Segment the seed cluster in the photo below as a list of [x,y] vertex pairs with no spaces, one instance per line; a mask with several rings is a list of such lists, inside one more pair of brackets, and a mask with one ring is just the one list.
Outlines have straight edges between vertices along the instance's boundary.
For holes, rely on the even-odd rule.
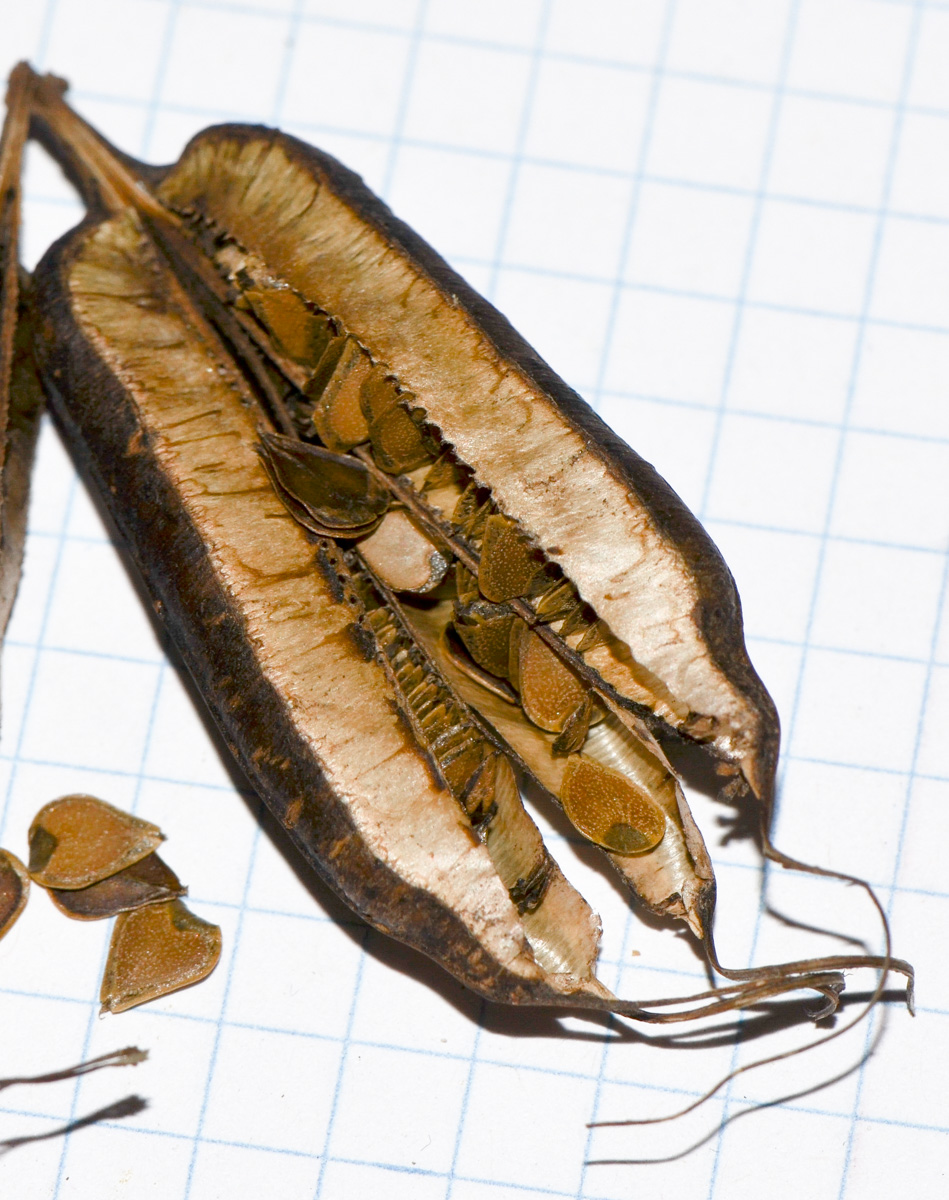
[[29,868],[8,851],[0,850],[0,938],[8,932],[25,907],[31,880],[46,889],[58,910],[78,921],[116,918],[100,993],[102,1011],[120,1012],[201,980],[212,971],[221,954],[221,930],[190,913],[180,898],[188,891],[155,851],[165,838],[158,827],[114,807],[93,796],[77,794],[51,801],[38,812],[29,830]]

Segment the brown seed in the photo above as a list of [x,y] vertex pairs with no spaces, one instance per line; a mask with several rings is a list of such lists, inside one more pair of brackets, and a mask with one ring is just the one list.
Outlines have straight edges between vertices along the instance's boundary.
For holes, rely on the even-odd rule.
[[[469,678],[509,703],[519,704],[517,694],[503,678],[499,678],[479,665],[470,653],[454,624],[450,623],[445,627],[444,642],[445,650],[449,661]],[[504,647],[506,651],[506,638]]]
[[512,627],[516,617],[510,609],[480,601],[469,606],[457,608],[454,625],[458,635],[474,661],[486,670],[501,678],[507,678],[509,671],[509,651]]
[[100,993],[101,1012],[118,1013],[202,980],[215,968],[221,954],[221,930],[191,913],[179,899],[164,904],[152,905],[121,914],[116,921]]
[[530,544],[515,521],[501,514],[494,514],[487,518],[484,528],[478,579],[481,592],[489,601],[502,602],[527,594],[534,579],[541,569],[532,554]]
[[253,287],[243,293],[255,314],[270,332],[279,347],[288,357],[303,365],[310,365],[318,360],[327,339],[327,319],[311,311],[299,295],[288,287]]
[[153,853],[119,872],[85,888],[68,890],[64,889],[50,889],[49,893],[56,906],[69,917],[81,920],[102,919],[151,904],[166,902],[184,895],[187,891],[175,874],[159,856]]
[[369,425],[398,405],[399,397],[398,384],[385,364],[379,363],[372,370],[362,381],[360,391],[360,402],[365,419]]
[[367,531],[384,513],[389,503],[389,494],[375,479],[361,461],[277,433],[261,432],[261,459],[282,500],[295,518],[312,531],[330,536],[353,536]]
[[389,474],[403,474],[431,460],[431,456],[418,426],[406,410],[400,405],[390,409],[372,421],[369,427],[369,436],[375,462],[381,469]]
[[653,849],[663,838],[666,821],[663,811],[649,796],[647,792],[627,777],[579,753],[568,760],[560,796],[565,812],[578,831],[595,843],[618,854],[637,854]]
[[315,401],[311,419],[320,438],[330,450],[345,451],[368,439],[370,430],[360,403],[361,387],[373,369],[370,359],[353,339],[343,339],[343,348],[337,358],[331,375],[324,382],[321,371],[307,390],[307,395],[312,396]]
[[0,849],[0,939],[8,933],[24,909],[29,893],[29,876],[25,867],[19,859],[9,851]]
[[29,831],[29,872],[34,881],[47,888],[74,889],[85,888],[122,870],[153,852],[165,838],[156,826],[122,811],[93,796],[77,794],[54,800],[39,811]]
[[384,583],[397,592],[425,593],[437,587],[442,581],[450,566],[450,557],[435,546],[413,521],[405,510],[397,509],[387,513],[376,530],[358,544],[359,553],[366,563]]
[[553,732],[562,732],[567,720],[583,702],[587,694],[586,689],[579,679],[546,644],[537,633],[528,630],[520,637],[518,649],[519,685],[522,706],[528,718],[541,728]]

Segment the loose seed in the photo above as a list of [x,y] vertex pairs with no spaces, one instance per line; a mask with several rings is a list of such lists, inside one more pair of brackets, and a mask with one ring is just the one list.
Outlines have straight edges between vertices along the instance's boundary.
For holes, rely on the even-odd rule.
[[29,830],[29,872],[34,881],[45,887],[71,890],[85,888],[122,870],[153,852],[162,841],[164,836],[156,826],[122,811],[92,796],[77,793],[51,802],[39,811]]

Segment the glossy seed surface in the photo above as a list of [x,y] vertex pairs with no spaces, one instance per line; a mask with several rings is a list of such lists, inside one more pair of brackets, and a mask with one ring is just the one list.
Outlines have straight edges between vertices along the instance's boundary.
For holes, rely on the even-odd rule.
[[164,904],[152,905],[122,914],[116,920],[100,994],[101,1012],[118,1013],[200,981],[212,971],[221,956],[221,928],[195,917],[179,899]]
[[263,463],[281,499],[301,524],[315,532],[349,536],[368,531],[389,506],[389,496],[360,461],[274,433],[263,433],[260,448]]
[[157,854],[149,854],[144,858],[115,874],[85,888],[77,889],[50,889],[49,893],[56,906],[69,917],[81,920],[93,920],[107,918],[148,905],[165,902],[181,897],[187,891],[175,874]]
[[0,938],[4,937],[12,927],[25,907],[29,891],[29,876],[23,863],[10,852],[0,849]]
[[29,872],[34,881],[47,888],[77,889],[87,887],[122,870],[153,852],[165,838],[158,827],[122,811],[93,796],[76,794],[52,801],[39,811],[29,831]]

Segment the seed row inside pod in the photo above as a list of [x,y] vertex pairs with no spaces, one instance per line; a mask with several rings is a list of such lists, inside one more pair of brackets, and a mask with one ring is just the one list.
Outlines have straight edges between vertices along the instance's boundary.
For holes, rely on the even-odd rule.
[[116,918],[100,993],[101,1010],[116,1013],[197,982],[211,973],[221,954],[221,930],[190,913],[180,899],[188,891],[155,851],[165,838],[158,827],[89,795],[75,794],[52,801],[40,810],[29,828],[29,872],[12,856],[0,850],[0,937],[13,922],[25,903],[29,879],[45,888],[59,911],[78,921]]
[[[595,694],[605,686],[615,701],[666,719],[686,715],[661,697],[662,689],[628,657],[616,653],[615,640],[559,569],[546,562],[515,521],[499,511],[491,497],[426,421],[426,414],[386,364],[378,361],[330,314],[316,308],[234,242],[194,223],[189,226],[231,289],[223,295],[213,284],[205,286],[205,313],[224,337],[229,325],[215,301],[226,300],[260,354],[252,375],[270,380],[261,406],[276,394],[294,433],[262,429],[259,452],[274,489],[291,514],[313,533],[353,540],[359,560],[398,597],[410,627],[412,597],[427,595],[440,600],[441,631],[431,648],[438,660],[448,659],[472,681],[518,705],[534,728],[558,735],[549,747],[552,754],[574,756],[557,794],[570,820],[584,837],[619,856],[643,853],[657,846],[667,831],[664,812],[638,781],[625,773],[623,757],[614,750],[611,764],[597,761],[597,738],[587,747],[589,727],[606,715]],[[475,688],[466,697],[475,709],[483,699]],[[624,740],[635,740],[639,731],[626,729]]]
[[362,916],[434,957],[481,994],[518,1003],[580,1003],[653,1020],[681,1020],[806,986],[834,1002],[845,965],[910,967],[872,956],[837,956],[733,972],[742,983],[690,998],[712,1004],[663,1013],[609,995],[592,974],[599,922],[555,866],[519,795],[519,781],[556,797],[580,838],[597,845],[650,910],[687,921],[719,968],[710,933],[715,883],[707,851],[655,733],[674,731],[708,746],[770,815],[778,740],[776,712],[745,654],[735,584],[704,531],[652,469],[613,437],[510,328],[341,165],[279,132],[228,125],[199,134],[172,168],[149,168],[119,155],[63,103],[60,88],[43,81],[35,115],[40,136],[79,181],[91,215],[36,270],[46,337],[36,344],[59,423],[127,540],[171,635],[243,768],[302,853]]

